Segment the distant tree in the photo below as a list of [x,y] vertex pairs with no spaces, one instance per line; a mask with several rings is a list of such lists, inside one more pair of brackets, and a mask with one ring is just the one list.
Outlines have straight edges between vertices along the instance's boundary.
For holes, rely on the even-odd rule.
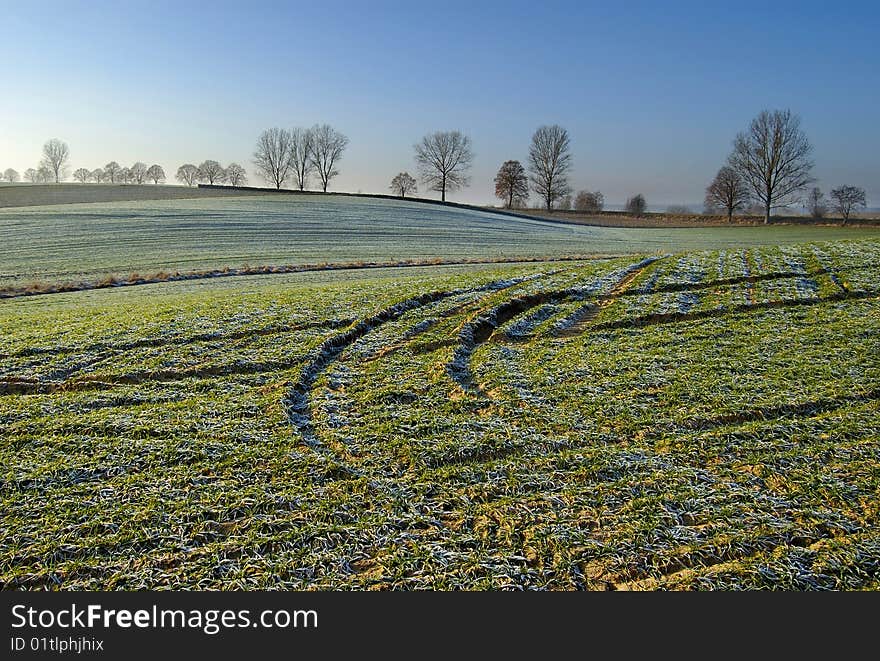
[[19,181],[20,177],[18,172],[12,168],[9,168],[4,171],[3,175],[6,181],[10,183],[15,183]]
[[325,123],[324,125],[317,125],[311,129],[312,141],[310,160],[321,182],[323,192],[326,192],[331,179],[339,174],[336,166],[349,142],[347,137]]
[[751,200],[749,189],[744,180],[736,170],[729,166],[723,166],[717,173],[715,178],[706,189],[705,206],[712,209],[718,208],[726,210],[728,222],[732,221],[732,216],[735,211],[745,209]]
[[176,179],[188,186],[193,186],[197,180],[198,176],[198,168],[192,164],[184,164],[178,168],[176,175]]
[[417,192],[417,181],[407,172],[400,172],[392,179],[390,187],[393,192],[398,196],[403,198],[408,194]]
[[244,168],[239,164],[234,162],[229,164],[225,170],[226,180],[231,186],[245,186],[247,183],[247,174]]
[[24,173],[24,177],[25,181],[32,183],[38,183],[38,173],[36,169],[32,168],[27,168]]
[[645,212],[647,207],[645,197],[641,194],[638,194],[628,199],[625,208],[628,214],[638,217],[642,216]]
[[222,183],[225,179],[225,172],[220,163],[214,160],[205,160],[198,167],[198,180],[212,185],[216,183]]
[[666,208],[666,214],[676,216],[684,216],[693,215],[693,210],[689,207],[685,205],[671,205]]
[[105,181],[109,181],[111,183],[116,183],[120,179],[121,167],[116,161],[111,161],[104,166],[104,177]]
[[414,146],[416,159],[422,179],[428,189],[441,193],[441,200],[445,201],[447,191],[453,192],[470,183],[468,173],[473,160],[473,155],[470,138],[459,131],[449,131],[447,132],[437,132],[424,136],[420,142]]
[[47,163],[41,163],[37,170],[37,177],[38,183],[42,183],[44,184],[52,182],[54,178],[54,174],[53,171]]
[[559,210],[566,211],[571,210],[572,206],[572,197],[568,194],[558,199],[556,203],[556,208]]
[[80,168],[75,170],[73,174],[74,179],[78,182],[84,184],[88,182],[91,176],[91,172],[85,168]]
[[292,168],[293,134],[289,129],[272,128],[265,131],[259,136],[254,154],[254,164],[262,177],[266,182],[280,189],[290,174]]
[[533,135],[529,152],[529,165],[533,190],[544,200],[546,211],[550,211],[557,200],[571,192],[567,177],[572,165],[572,157],[570,151],[570,140],[567,130],[557,125],[540,127]]
[[134,181],[133,174],[131,168],[127,167],[122,167],[119,173],[119,182],[126,184],[130,184]]
[[305,190],[308,186],[308,180],[310,175],[314,169],[312,155],[314,144],[314,134],[313,129],[309,129],[297,127],[290,130],[291,140],[290,165],[295,177],[297,186],[300,191]]
[[764,205],[764,224],[770,223],[771,209],[787,206],[794,202],[799,194],[813,179],[811,175],[813,163],[810,157],[812,147],[800,126],[800,119],[789,110],[765,111],[752,120],[749,130],[736,136],[732,153],[729,158],[729,165],[742,177],[756,199]]
[[146,171],[145,175],[147,179],[152,181],[156,185],[165,181],[166,177],[164,170],[161,166],[157,164],[152,164]]
[[598,191],[593,192],[582,190],[577,193],[574,204],[576,210],[581,212],[594,213],[602,211],[604,204],[604,197],[602,193]]
[[844,185],[831,191],[830,195],[835,201],[835,209],[843,218],[843,224],[847,223],[851,215],[857,207],[866,207],[866,194],[864,189],[848,185]]
[[69,149],[67,144],[60,140],[53,138],[46,142],[43,147],[43,159],[41,163],[52,173],[55,183],[59,183],[64,179],[67,165],[69,158]]
[[103,169],[99,168],[93,170],[90,174],[91,179],[96,183],[102,183],[105,179],[105,173]]
[[820,188],[814,186],[808,194],[806,204],[807,210],[812,218],[817,219],[821,219],[826,215],[827,209],[825,202],[825,197]]
[[504,201],[506,208],[513,208],[514,202],[527,200],[529,195],[528,179],[524,168],[518,160],[508,160],[502,164],[494,179],[495,187],[495,196]]
[[136,184],[144,184],[148,178],[147,172],[148,168],[146,164],[142,162],[135,162],[130,169],[132,182]]

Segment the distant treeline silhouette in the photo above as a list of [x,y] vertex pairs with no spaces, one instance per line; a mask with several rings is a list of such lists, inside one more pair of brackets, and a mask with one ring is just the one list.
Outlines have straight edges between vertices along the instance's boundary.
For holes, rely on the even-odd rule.
[[[812,146],[800,126],[800,118],[789,110],[764,110],[753,119],[748,129],[736,135],[730,155],[706,190],[704,214],[726,214],[730,222],[734,214],[761,213],[768,224],[773,211],[801,203],[815,220],[824,217],[829,210],[822,191],[813,185]],[[519,160],[504,160],[494,179],[494,193],[507,209],[526,209],[531,193],[540,201],[531,207],[557,211],[602,212],[605,201],[601,191],[578,190],[573,199],[570,175],[573,159],[569,132],[559,125],[544,125],[535,130],[528,148],[527,170]],[[270,128],[259,134],[252,160],[259,177],[274,189],[291,188],[306,191],[315,177],[322,192],[327,192],[350,139],[328,124],[317,124],[309,128]],[[474,154],[470,137],[457,130],[431,132],[414,145],[414,157],[422,184],[446,202],[446,195],[469,185]],[[167,179],[162,166],[137,162],[126,168],[111,160],[103,168],[74,170],[73,177],[79,183],[161,184]],[[196,184],[246,186],[248,182],[245,168],[234,162],[224,167],[216,160],[206,160],[199,164],[185,163],[176,170],[175,179],[188,187]],[[45,143],[39,167],[25,170],[24,180],[34,183],[62,182],[67,176],[70,153],[67,143],[54,138]],[[830,191],[834,209],[846,223],[858,209],[866,206],[865,190],[844,184]],[[392,178],[390,188],[398,198],[418,193],[417,180],[408,172],[402,170]],[[626,200],[626,213],[638,217],[647,213],[647,201],[640,192]],[[12,184],[20,180],[19,173],[11,168],[3,172],[1,177]],[[691,213],[687,207],[673,206],[667,212],[679,215]]]

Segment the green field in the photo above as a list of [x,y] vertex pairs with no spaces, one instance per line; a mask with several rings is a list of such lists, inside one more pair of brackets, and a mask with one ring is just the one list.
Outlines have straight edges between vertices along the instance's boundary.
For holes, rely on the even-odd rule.
[[[580,226],[525,219],[422,203],[339,196],[256,196],[59,205],[0,209],[0,289],[20,287],[33,282],[60,283],[98,280],[109,275],[128,277],[133,271],[143,275],[263,265],[375,262],[441,259],[446,260],[499,259],[669,252],[697,249],[714,249],[878,236],[878,230],[781,226],[681,229],[632,229]],[[130,187],[149,190],[150,186]]]
[[613,260],[327,272],[168,283],[0,301],[0,587],[36,589],[245,588],[464,589],[880,589],[880,242],[870,239],[759,247],[755,245],[865,236],[854,231],[797,228],[637,231],[557,226],[418,206],[325,198],[315,202],[261,198],[18,210],[0,213],[4,282],[29,278],[69,278],[109,271],[199,267],[257,262],[636,252]]

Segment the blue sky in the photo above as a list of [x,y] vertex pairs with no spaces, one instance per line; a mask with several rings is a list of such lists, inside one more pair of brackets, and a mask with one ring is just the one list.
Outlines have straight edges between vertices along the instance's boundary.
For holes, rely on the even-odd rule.
[[36,166],[43,141],[56,136],[70,143],[73,167],[99,167],[108,161],[161,163],[170,175],[181,163],[205,160],[238,161],[250,170],[253,145],[262,128],[330,123],[348,135],[351,141],[333,186],[336,190],[386,192],[391,177],[400,170],[415,172],[411,146],[426,132],[458,128],[472,137],[475,155],[471,186],[450,199],[477,202],[492,202],[492,179],[500,163],[511,158],[525,162],[530,135],[540,124],[561,123],[572,134],[575,188],[601,189],[613,205],[640,191],[652,206],[700,202],[706,185],[727,155],[732,139],[762,108],[789,108],[798,113],[815,148],[816,175],[824,191],[844,182],[866,188],[870,204],[880,207],[880,46],[880,3],[872,2],[615,2],[319,3],[45,2],[5,6],[0,17],[0,169]]

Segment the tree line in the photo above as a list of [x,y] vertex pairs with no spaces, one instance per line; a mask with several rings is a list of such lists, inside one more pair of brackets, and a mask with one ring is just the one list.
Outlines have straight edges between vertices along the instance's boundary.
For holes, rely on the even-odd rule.
[[[812,146],[800,126],[800,118],[789,110],[764,110],[752,120],[747,130],[736,135],[730,155],[706,190],[705,206],[708,213],[724,210],[731,221],[733,214],[749,210],[759,204],[767,224],[773,211],[802,202],[814,218],[823,218],[829,208],[819,187],[806,191],[813,182]],[[528,148],[527,168],[518,160],[504,160],[494,179],[495,194],[507,208],[523,208],[533,192],[548,212],[554,209],[598,212],[604,209],[604,195],[599,191],[579,190],[573,198],[569,179],[573,161],[569,132],[559,125],[544,125],[535,130]],[[252,161],[262,180],[280,190],[289,184],[300,190],[308,189],[311,178],[316,176],[322,191],[327,192],[350,139],[328,124],[317,124],[310,128],[270,128],[259,134]],[[428,133],[413,148],[420,179],[427,190],[440,193],[441,198],[468,185],[474,156],[470,137],[457,130]],[[113,161],[95,170],[79,168],[72,175],[80,183],[163,183],[166,176],[161,166],[138,162],[128,168]],[[207,160],[198,165],[187,163],[178,168],[175,179],[188,186],[202,183],[241,186],[248,184],[246,170],[236,162],[223,167],[218,161]],[[71,153],[66,143],[55,138],[44,144],[41,164],[24,172],[24,180],[35,183],[63,182]],[[855,211],[866,206],[865,190],[844,184],[830,191],[834,209],[846,223]],[[419,192],[416,179],[404,170],[393,177],[390,188],[399,198]],[[625,208],[628,213],[641,217],[648,207],[642,193],[628,198]],[[1,173],[12,184],[20,179],[19,173],[10,168]]]
[[[110,161],[105,166],[94,169],[78,168],[72,172],[73,179],[79,183],[161,184],[167,180],[163,167],[157,164],[149,165],[139,161],[130,166],[121,166],[117,161]],[[191,186],[200,183],[220,184],[226,183],[236,186],[241,186],[247,184],[247,175],[245,169],[237,163],[231,163],[224,168],[216,160],[205,160],[200,165],[186,164],[179,167],[175,178],[182,183]],[[70,149],[66,142],[53,138],[43,145],[43,156],[37,168],[28,168],[23,175],[24,180],[31,183],[60,183],[66,179],[69,171]],[[11,183],[21,182],[22,176],[16,170],[9,168],[2,172],[2,178]]]
[[339,174],[337,167],[349,142],[346,136],[326,123],[308,128],[273,128],[265,130],[258,138],[253,158],[253,162],[260,176],[270,185],[280,190],[290,179],[299,190],[308,189],[310,177],[317,175],[323,192],[327,192],[331,180]]
[[[706,190],[706,209],[724,209],[730,221],[735,212],[748,209],[751,204],[759,204],[762,210],[765,224],[769,223],[772,211],[803,202],[814,217],[821,218],[826,212],[823,192],[815,187],[803,198],[805,191],[815,180],[812,175],[812,146],[800,125],[800,117],[787,110],[765,110],[753,119],[748,129],[735,137],[731,153]],[[846,223],[855,209],[866,206],[866,197],[863,189],[849,185],[843,185],[832,190],[831,195],[836,209]]]

